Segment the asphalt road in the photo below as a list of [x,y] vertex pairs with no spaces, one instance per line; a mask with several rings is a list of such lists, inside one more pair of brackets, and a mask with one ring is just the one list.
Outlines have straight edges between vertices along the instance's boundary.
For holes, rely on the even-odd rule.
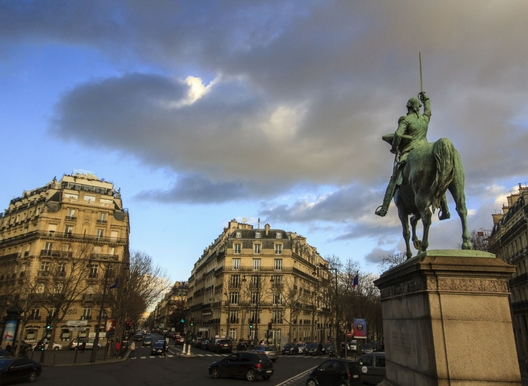
[[[41,386],[54,386],[66,384],[77,386],[131,386],[140,385],[151,386],[172,385],[176,384],[184,386],[211,385],[217,386],[226,385],[248,384],[245,379],[212,379],[208,372],[208,368],[211,363],[226,356],[228,354],[217,354],[192,348],[192,357],[180,356],[181,346],[171,346],[167,357],[151,356],[149,347],[144,347],[138,344],[135,358],[118,361],[99,362],[95,364],[82,364],[62,366],[44,366],[42,375],[37,379],[37,384]],[[275,373],[269,381],[257,380],[258,384],[289,386],[295,386],[304,385],[307,372],[312,368],[326,359],[300,356],[281,356],[274,364]]]

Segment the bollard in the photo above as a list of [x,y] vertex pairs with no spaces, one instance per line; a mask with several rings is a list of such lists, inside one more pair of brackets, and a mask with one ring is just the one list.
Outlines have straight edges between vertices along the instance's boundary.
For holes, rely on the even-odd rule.
[[188,344],[184,343],[183,346],[182,354],[185,355],[186,351],[186,345]]
[[192,345],[188,344],[187,349],[187,355],[190,356],[191,354],[191,346]]

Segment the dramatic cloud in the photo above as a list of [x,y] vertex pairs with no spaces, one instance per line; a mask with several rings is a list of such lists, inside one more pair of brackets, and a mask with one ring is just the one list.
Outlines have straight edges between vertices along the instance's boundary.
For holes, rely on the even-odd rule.
[[[276,223],[303,224],[322,230],[330,241],[373,240],[380,247],[365,258],[374,263],[375,256],[401,247],[401,225],[393,208],[384,220],[372,215],[380,202],[395,159],[380,136],[395,130],[398,118],[406,113],[406,101],[420,91],[418,52],[422,52],[423,86],[433,105],[428,139],[450,138],[462,155],[466,176],[470,227],[479,228],[491,222],[491,213],[500,207],[495,199],[524,175],[528,165],[524,147],[528,140],[528,56],[523,49],[528,31],[528,1],[509,1],[419,2],[408,0],[379,2],[330,0],[292,1],[226,1],[203,4],[191,1],[108,1],[64,2],[5,1],[0,3],[0,44],[5,62],[20,49],[59,48],[87,58],[98,57],[109,69],[71,83],[57,98],[49,129],[58,140],[131,158],[152,169],[169,170],[172,188],[146,187],[134,198],[169,203],[207,204],[261,202],[259,215]],[[451,200],[452,220],[434,223],[432,245],[456,246],[460,241],[459,222]]]

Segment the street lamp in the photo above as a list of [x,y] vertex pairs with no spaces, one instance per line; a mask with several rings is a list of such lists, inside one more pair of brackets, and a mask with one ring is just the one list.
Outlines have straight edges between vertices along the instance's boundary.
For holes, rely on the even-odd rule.
[[339,323],[338,318],[339,313],[338,310],[338,277],[337,272],[338,272],[337,268],[328,268],[328,271],[334,271],[335,273],[335,326],[335,337],[334,344],[336,352],[337,354],[338,346]]

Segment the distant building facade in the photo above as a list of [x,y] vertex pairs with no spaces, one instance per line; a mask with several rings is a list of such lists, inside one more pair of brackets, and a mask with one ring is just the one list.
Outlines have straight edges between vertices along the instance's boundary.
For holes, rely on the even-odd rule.
[[511,313],[518,354],[528,360],[528,204],[528,187],[519,186],[518,192],[507,196],[507,205],[503,206],[502,213],[492,214],[494,226],[489,239],[489,251],[506,262],[516,267],[516,271],[509,281]]
[[189,286],[187,282],[177,281],[158,303],[152,313],[152,327],[156,329],[161,329],[170,331],[174,329],[174,331],[184,332],[188,313],[187,297],[188,297]]
[[[129,259],[129,235],[130,229],[128,212],[123,206],[120,192],[115,190],[113,184],[98,178],[93,174],[83,171],[76,171],[70,175],[64,175],[59,181],[55,178],[44,186],[23,192],[21,196],[11,200],[8,208],[0,215],[0,310],[4,316],[6,308],[14,305],[20,308],[22,318],[18,331],[19,337],[30,343],[53,336],[55,341],[67,342],[77,336],[87,336],[98,328],[104,332],[106,312],[102,314],[102,325],[98,327],[102,284],[112,285],[116,272],[125,266]],[[53,316],[61,318],[53,331],[48,327]],[[73,332],[75,323],[85,325],[85,330]]]
[[320,256],[315,247],[310,246],[302,236],[279,229],[273,229],[267,224],[261,229],[254,229],[252,225],[232,220],[212,244],[206,249],[195,264],[190,277],[188,301],[190,312],[192,334],[208,338],[227,337],[236,340],[263,341],[277,344],[289,341],[318,341],[327,339],[331,330],[331,315],[327,291],[329,287],[328,262]]

